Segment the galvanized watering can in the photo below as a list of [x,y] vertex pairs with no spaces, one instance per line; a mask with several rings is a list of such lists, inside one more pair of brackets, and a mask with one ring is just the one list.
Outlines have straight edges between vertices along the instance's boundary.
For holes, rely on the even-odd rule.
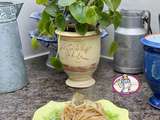
[[0,93],[10,92],[14,91],[23,87],[28,83],[26,75],[26,71],[24,63],[24,60],[22,52],[22,48],[19,34],[18,25],[16,20],[23,4],[23,3],[2,2],[1,2],[0,3],[0,46]]
[[153,32],[151,31],[150,22],[150,16],[151,16],[149,11],[130,10],[121,10],[122,18],[121,24],[115,32],[115,40],[118,45],[118,49],[114,56],[114,67],[115,71],[117,71],[121,73],[129,73],[134,74],[139,73],[143,71],[143,52],[144,52],[142,44],[140,43],[140,39],[146,35],[147,34]]

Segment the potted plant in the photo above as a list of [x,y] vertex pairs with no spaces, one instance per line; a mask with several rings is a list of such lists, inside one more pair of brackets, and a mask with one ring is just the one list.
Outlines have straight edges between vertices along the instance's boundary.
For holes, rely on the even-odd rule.
[[[121,0],[36,0],[36,4],[44,5],[44,9],[41,16],[41,19],[38,24],[38,28],[41,35],[45,35],[52,36],[55,32],[58,36],[58,50],[56,58],[52,58],[52,63],[57,67],[63,67],[64,71],[68,74],[69,78],[66,82],[66,84],[72,87],[76,87],[80,88],[89,87],[95,84],[95,80],[92,77],[92,75],[96,69],[99,62],[100,54],[100,35],[99,28],[104,28],[111,24],[113,24],[116,29],[120,23],[121,17],[120,13],[116,10],[120,4]],[[104,8],[105,5],[108,6],[108,10],[105,13]],[[62,64],[61,66],[60,61]]]

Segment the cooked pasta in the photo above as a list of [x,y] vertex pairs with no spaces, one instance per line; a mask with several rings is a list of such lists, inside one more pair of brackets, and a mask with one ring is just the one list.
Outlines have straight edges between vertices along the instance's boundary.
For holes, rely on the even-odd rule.
[[72,102],[66,105],[62,114],[61,119],[62,120],[106,120],[102,107],[100,104],[96,103],[86,100],[85,102],[84,100],[84,103],[80,105],[76,105],[73,103]]

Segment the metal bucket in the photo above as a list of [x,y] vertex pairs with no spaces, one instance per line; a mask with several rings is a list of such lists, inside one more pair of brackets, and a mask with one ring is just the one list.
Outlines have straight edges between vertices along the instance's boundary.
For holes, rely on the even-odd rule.
[[[121,10],[122,17],[122,21],[120,25],[115,32],[115,40],[118,45],[118,49],[114,56],[114,70],[121,73],[129,73],[134,74],[139,73],[143,71],[143,47],[140,42],[140,39],[145,35],[146,35],[150,27],[150,14],[148,11],[129,10]],[[144,19],[145,17],[148,21],[149,22],[146,29],[145,30]]]
[[23,87],[28,83],[25,66],[24,63],[24,58],[22,52],[22,48],[19,34],[17,21],[16,20],[23,4],[21,3],[16,3],[4,2],[0,2],[0,12],[1,10],[0,19],[0,34],[1,32],[0,41],[0,93],[10,92],[15,91],[22,88]]

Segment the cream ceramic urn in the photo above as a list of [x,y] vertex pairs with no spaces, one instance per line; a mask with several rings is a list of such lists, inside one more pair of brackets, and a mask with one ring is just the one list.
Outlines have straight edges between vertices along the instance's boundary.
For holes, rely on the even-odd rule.
[[59,57],[64,67],[64,71],[68,74],[69,78],[66,80],[66,84],[71,87],[78,88],[84,88],[89,87],[95,84],[95,81],[92,76],[96,69],[99,62],[100,54],[100,36],[96,31],[88,32],[84,35],[79,35],[78,33],[74,32],[62,32],[57,30],[56,33],[57,34],[61,36],[61,38],[59,41]]

